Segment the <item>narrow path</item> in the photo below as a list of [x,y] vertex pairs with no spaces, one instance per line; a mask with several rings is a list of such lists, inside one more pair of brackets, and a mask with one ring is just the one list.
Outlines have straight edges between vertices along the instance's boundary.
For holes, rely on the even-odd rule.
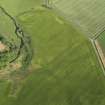
[[103,71],[104,76],[105,74],[105,57],[101,47],[97,39],[98,39],[105,30],[105,28],[103,28],[103,30],[99,33],[95,35],[94,36],[94,37],[88,39],[90,39],[95,50],[97,56],[100,64]]
[[105,69],[105,57],[102,50],[100,45],[98,41],[96,39],[95,43],[97,47],[97,49],[99,53],[103,63]]

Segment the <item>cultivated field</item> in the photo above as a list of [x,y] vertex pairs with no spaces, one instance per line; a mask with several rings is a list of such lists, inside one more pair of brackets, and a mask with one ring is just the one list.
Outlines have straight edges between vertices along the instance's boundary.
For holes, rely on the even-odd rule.
[[105,29],[105,14],[104,16],[105,10],[105,4],[104,0],[78,0],[79,1],[75,0],[51,0],[53,5],[52,7],[56,9],[56,11],[60,12],[60,14],[64,16],[67,20],[72,21],[74,21],[72,22],[80,27],[80,29],[81,29],[87,34],[91,37],[93,37],[93,36],[98,34]]

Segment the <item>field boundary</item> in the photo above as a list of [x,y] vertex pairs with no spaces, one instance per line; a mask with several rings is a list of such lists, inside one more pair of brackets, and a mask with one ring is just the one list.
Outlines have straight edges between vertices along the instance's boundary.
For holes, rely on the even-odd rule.
[[90,38],[92,44],[98,59],[100,64],[103,71],[104,76],[105,74],[105,57],[103,53],[102,49],[98,41],[98,39],[105,30],[102,30],[98,35],[93,37],[94,38]]
[[[105,61],[104,63],[105,59],[105,56],[102,55],[104,55],[100,46],[101,45],[97,45],[99,44],[96,38],[94,41],[94,39],[90,39],[93,47],[97,56],[99,62],[102,69],[104,76],[105,74]],[[101,51],[100,52],[100,50],[101,50]]]

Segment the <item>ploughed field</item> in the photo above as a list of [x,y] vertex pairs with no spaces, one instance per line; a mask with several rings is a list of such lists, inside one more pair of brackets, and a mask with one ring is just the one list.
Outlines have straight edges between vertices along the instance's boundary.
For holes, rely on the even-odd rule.
[[105,14],[104,16],[105,9],[105,5],[104,7],[105,3],[104,0],[78,0],[79,1],[75,0],[49,0],[52,2],[52,6],[57,12],[68,20],[72,22],[74,24],[76,24],[77,28],[81,29],[86,34],[90,37],[93,37],[101,32],[105,29]]

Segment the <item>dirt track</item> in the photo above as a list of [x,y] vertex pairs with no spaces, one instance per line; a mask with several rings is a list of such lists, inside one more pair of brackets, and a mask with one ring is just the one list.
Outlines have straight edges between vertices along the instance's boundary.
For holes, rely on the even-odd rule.
[[104,67],[105,69],[105,57],[103,53],[102,49],[98,41],[96,39],[95,43],[99,54]]

